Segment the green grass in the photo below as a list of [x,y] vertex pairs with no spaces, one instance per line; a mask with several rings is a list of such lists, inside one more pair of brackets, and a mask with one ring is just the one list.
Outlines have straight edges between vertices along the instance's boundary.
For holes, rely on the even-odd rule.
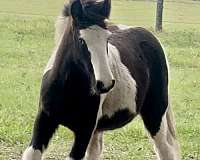
[[[0,2],[0,160],[15,159],[20,159],[21,153],[30,141],[31,133],[35,115],[37,111],[39,91],[43,69],[49,57],[54,46],[53,38],[54,26],[54,21],[57,14],[63,3],[61,0],[57,1],[49,0],[44,1],[34,0],[14,0],[10,1],[2,0]],[[164,32],[156,34],[164,46],[171,67],[171,82],[170,86],[171,90],[172,102],[176,118],[178,136],[181,146],[183,160],[197,160],[197,156],[200,157],[200,91],[200,26],[195,24],[164,23]],[[105,159],[116,160],[151,160],[155,158],[152,146],[149,142],[140,118],[136,118],[132,123],[121,129],[111,132],[105,133],[105,150],[104,148]],[[111,20],[118,23],[122,23],[137,26],[144,26],[152,30],[154,25],[155,3],[150,2],[132,1],[114,1]],[[200,18],[198,12],[200,9],[200,2],[194,2],[197,4],[191,5],[171,3],[166,3],[166,8],[164,16],[166,21],[197,22]],[[63,159],[67,154],[71,146],[73,134],[62,126],[54,137],[46,154],[45,158],[54,160]]]

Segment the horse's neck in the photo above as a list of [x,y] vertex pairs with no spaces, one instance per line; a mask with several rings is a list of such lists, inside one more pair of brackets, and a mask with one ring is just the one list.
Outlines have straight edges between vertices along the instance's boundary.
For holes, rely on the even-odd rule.
[[129,75],[129,71],[128,70],[124,65],[125,64],[122,64],[119,51],[117,49],[115,46],[109,43],[108,44],[109,60],[110,65],[111,69],[112,72],[114,76],[117,81],[121,81],[119,80],[126,77],[126,75]]
[[109,59],[111,70],[115,79],[116,79],[116,85],[117,87],[121,86],[119,87],[124,87],[130,85],[132,85],[129,87],[128,88],[136,86],[135,81],[131,75],[131,74],[127,67],[123,64],[121,60],[120,53],[117,48],[113,45],[109,43],[108,46],[109,55]]
[[49,81],[52,81],[53,82],[59,79],[63,79],[64,80],[69,76],[70,72],[70,65],[67,61],[66,63],[67,60],[63,60],[63,58],[61,63],[58,63],[62,65],[55,67],[55,65],[58,65],[56,61],[57,61],[56,56],[57,58],[56,51],[54,51],[51,56],[44,70],[43,75],[44,75],[48,72]]

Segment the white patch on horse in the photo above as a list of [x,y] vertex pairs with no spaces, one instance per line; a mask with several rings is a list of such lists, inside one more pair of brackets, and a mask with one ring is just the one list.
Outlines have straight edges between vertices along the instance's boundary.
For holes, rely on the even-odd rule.
[[154,147],[158,160],[180,160],[179,145],[176,139],[175,134],[175,128],[173,120],[173,116],[170,108],[168,107],[167,111],[163,116],[161,124],[160,129],[157,134],[153,137]]
[[24,152],[22,158],[22,160],[41,160],[42,158],[42,154],[40,150],[36,150],[31,146],[27,148]]
[[123,109],[128,109],[131,113],[136,114],[136,94],[137,90],[136,87],[136,83],[135,81],[130,74],[129,70],[127,68],[121,61],[120,57],[119,52],[116,47],[110,44],[108,44],[108,51],[109,59],[111,70],[116,81],[114,88],[108,93],[104,102],[102,110],[102,114],[107,116],[110,117],[116,112]]
[[102,107],[107,95],[108,94],[101,94],[100,97],[100,101],[98,113],[97,118],[97,122],[102,116]]
[[110,33],[110,32],[96,25],[90,27],[89,28],[80,30],[81,37],[85,40],[89,51],[90,51],[91,55],[91,60],[93,67],[96,80],[98,80],[102,81],[105,87],[109,87],[110,86],[113,84],[112,79],[113,81],[113,76],[109,65],[107,53],[107,39]]
[[103,153],[102,155],[103,147],[103,132],[95,132],[92,137],[89,144],[86,155],[86,159],[89,160],[98,160],[103,159]]
[[132,28],[133,27],[121,24],[118,24],[117,26],[120,30],[124,30]]

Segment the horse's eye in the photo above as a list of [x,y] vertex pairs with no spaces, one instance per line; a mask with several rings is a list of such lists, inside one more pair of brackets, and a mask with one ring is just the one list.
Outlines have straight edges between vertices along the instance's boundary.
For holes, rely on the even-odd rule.
[[83,38],[79,38],[79,43],[80,41],[81,45],[85,45],[86,44],[84,39]]

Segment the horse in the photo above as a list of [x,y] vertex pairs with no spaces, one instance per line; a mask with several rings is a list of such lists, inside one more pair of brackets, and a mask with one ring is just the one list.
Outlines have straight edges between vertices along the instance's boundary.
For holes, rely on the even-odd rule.
[[103,142],[103,132],[123,127],[130,122],[137,116],[141,116],[149,136],[153,143],[157,158],[160,160],[180,160],[179,145],[175,133],[175,127],[173,115],[169,99],[169,87],[168,64],[163,49],[160,43],[154,35],[146,29],[139,27],[131,27],[114,25],[107,22],[111,9],[111,0],[95,1],[72,0],[67,4],[65,4],[62,14],[58,18],[56,26],[55,48],[51,57],[45,69],[42,80],[39,103],[39,108],[34,125],[31,143],[24,152],[22,156],[22,160],[41,160],[43,152],[47,149],[49,141],[52,137],[59,125],[63,125],[74,133],[74,140],[72,148],[66,160],[98,160],[102,158]]

